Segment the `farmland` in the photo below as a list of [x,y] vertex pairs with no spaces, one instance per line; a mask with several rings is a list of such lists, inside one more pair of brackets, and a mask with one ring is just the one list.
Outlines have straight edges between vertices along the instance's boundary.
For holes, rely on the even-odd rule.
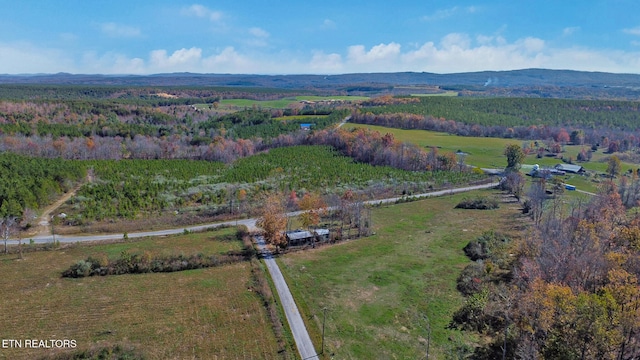
[[[149,359],[204,357],[214,354],[222,358],[234,358],[240,356],[251,358],[278,358],[278,344],[261,299],[252,289],[251,263],[244,262],[212,268],[169,273],[161,273],[68,279],[60,277],[62,270],[77,261],[90,256],[106,256],[112,259],[124,251],[131,253],[147,252],[154,255],[191,253],[219,254],[240,249],[242,245],[235,237],[235,229],[225,229],[217,231],[111,244],[73,246],[52,251],[27,252],[23,261],[17,260],[17,254],[0,255],[0,269],[4,275],[0,281],[4,293],[0,302],[3,309],[0,332],[1,338],[76,339],[78,350],[117,345],[129,346]],[[42,349],[3,349],[0,356],[7,359],[34,358],[50,353]]]
[[[401,170],[388,166],[374,166],[357,162],[340,154],[329,146],[299,146],[272,149],[268,152],[240,159],[228,165],[217,162],[181,160],[102,160],[84,161],[70,160],[61,163],[80,169],[93,169],[94,181],[83,185],[72,199],[60,210],[68,215],[68,224],[83,225],[107,219],[132,219],[152,216],[156,214],[176,211],[197,212],[211,215],[233,212],[228,203],[236,202],[238,190],[245,191],[247,210],[265,193],[273,190],[329,193],[341,193],[347,190],[366,190],[375,186],[390,188],[392,193],[399,195],[402,188],[420,192],[447,184],[459,184],[482,177],[469,173],[447,172],[417,172]],[[15,200],[23,204],[25,200],[16,196]]]
[[[362,96],[322,96],[300,95],[297,96],[274,100],[263,100],[241,99],[224,99],[220,101],[219,108],[225,110],[240,110],[244,108],[253,108],[255,107],[265,109],[282,109],[293,106],[298,105],[302,102],[329,102],[333,101],[350,102],[355,102],[368,99],[368,97]],[[201,109],[209,109],[209,104],[199,104],[195,106]]]
[[[506,145],[511,144],[517,144],[534,148],[534,141],[485,137],[460,136],[446,133],[422,130],[412,130],[392,128],[372,125],[356,124],[349,123],[344,126],[353,129],[364,128],[384,133],[391,133],[400,141],[411,143],[427,148],[436,146],[439,150],[454,152],[461,151],[465,153],[464,162],[469,165],[484,168],[502,168],[507,164],[503,153]],[[600,150],[593,153],[592,159],[587,162],[575,162],[588,170],[595,173],[605,173],[607,168],[607,159],[612,155]],[[588,178],[582,176],[569,174],[565,178],[565,182],[578,185],[580,189],[593,192],[597,191],[599,181],[593,183],[594,177]],[[530,165],[538,164],[543,167],[552,167],[564,161],[554,156],[538,158],[534,152],[525,157],[524,163]],[[564,145],[561,157],[568,159],[577,159],[579,153],[586,145]],[[638,168],[638,164],[626,161],[622,161],[622,173]]]
[[383,133],[391,133],[396,138],[401,141],[415,144],[425,148],[436,147],[441,151],[454,152],[461,151],[467,154],[465,162],[481,168],[500,168],[505,166],[504,148],[508,144],[519,143],[519,141],[513,139],[466,137],[437,132],[421,130],[411,130],[391,128],[379,126],[347,123],[344,127],[349,128],[366,128]]
[[375,208],[372,213],[375,235],[332,247],[326,247],[307,252],[290,254],[279,260],[293,290],[317,336],[322,325],[322,309],[327,307],[326,336],[329,352],[339,358],[383,358],[396,356],[402,358],[418,358],[424,355],[428,333],[424,314],[428,317],[431,328],[431,356],[442,358],[457,351],[457,347],[469,347],[480,340],[447,328],[453,313],[464,301],[455,287],[456,279],[463,267],[470,262],[461,251],[468,242],[487,230],[511,231],[515,234],[526,222],[513,204],[501,204],[500,209],[488,211],[454,209],[455,204],[464,197],[481,195],[496,196],[491,190],[476,194],[468,194]]
[[[111,244],[77,245],[34,252],[25,239],[25,260],[14,254],[0,256],[0,289],[8,294],[0,303],[4,310],[0,336],[73,337],[82,349],[122,345],[153,358],[201,358],[213,353],[222,358],[285,358],[293,353],[291,339],[272,322],[279,312],[258,289],[255,276],[262,271],[258,260],[215,263],[210,268],[175,272],[62,279],[59,274],[86,258],[119,260],[135,253],[146,259],[157,257],[198,258],[244,251],[232,229],[127,242],[127,232],[169,228],[182,229],[188,225],[262,216],[270,195],[289,211],[302,209],[301,199],[314,199],[339,209],[330,218],[352,230],[364,223],[374,226],[372,236],[286,253],[278,259],[316,345],[320,345],[323,311],[327,308],[326,358],[420,358],[429,343],[431,358],[445,358],[485,351],[501,338],[503,322],[459,315],[481,300],[488,306],[470,312],[505,319],[494,309],[507,309],[500,301],[527,291],[508,281],[519,274],[520,259],[536,260],[532,243],[546,222],[572,227],[579,222],[558,218],[570,214],[595,230],[575,233],[600,235],[600,229],[617,232],[602,221],[611,213],[634,215],[640,182],[630,173],[616,177],[629,182],[618,191],[603,176],[613,155],[622,159],[620,174],[638,168],[640,137],[635,125],[639,106],[633,101],[512,98],[467,98],[468,90],[455,88],[436,94],[365,97],[344,96],[346,89],[322,92],[252,88],[36,86],[0,86],[0,204],[0,219],[13,219],[24,235],[33,225],[39,211],[71,188],[76,194],[55,211],[54,223],[57,234],[124,233],[124,240]],[[582,214],[570,206],[591,201],[590,195],[572,193],[556,194],[542,182],[526,180],[517,201],[504,191],[492,190],[371,208],[372,219],[350,213],[348,205],[371,199],[407,195],[488,180],[476,167],[502,169],[508,163],[503,150],[511,143],[525,150],[521,174],[536,164],[546,167],[567,161],[585,166],[589,176],[566,175],[558,179],[588,191],[610,191],[610,197],[595,197],[603,214]],[[482,253],[479,261],[472,262],[461,249],[488,231],[507,235],[517,251],[497,255]],[[636,226],[619,216],[625,232],[607,239],[630,259],[635,256]],[[499,209],[479,211],[454,208],[466,197],[500,204]],[[461,293],[456,285],[461,272],[479,271],[467,278],[477,292]],[[519,341],[529,333],[512,325],[508,341]],[[385,87],[356,84],[347,88],[362,92]],[[33,356],[36,352],[2,352],[0,357]],[[590,248],[602,262],[611,258]],[[341,129],[334,126],[348,117],[349,121]],[[337,230],[331,240],[344,240]],[[617,206],[616,193],[627,207]],[[301,123],[313,123],[310,129],[301,129]],[[631,259],[624,270],[634,272]],[[532,192],[542,183],[537,199]],[[590,160],[577,162],[587,152]]]

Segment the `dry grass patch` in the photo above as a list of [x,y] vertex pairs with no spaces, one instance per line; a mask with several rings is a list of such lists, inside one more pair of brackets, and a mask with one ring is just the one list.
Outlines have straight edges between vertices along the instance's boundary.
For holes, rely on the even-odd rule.
[[[251,267],[249,261],[220,267],[171,273],[162,273],[67,279],[62,279],[59,274],[73,262],[95,253],[117,254],[124,249],[130,252],[147,251],[154,253],[201,251],[207,253],[224,252],[242,247],[240,241],[215,240],[216,235],[232,233],[233,229],[226,229],[221,232],[184,235],[159,239],[149,239],[133,243],[72,247],[55,251],[46,251],[25,254],[25,260],[18,260],[15,254],[0,256],[0,288],[3,295],[0,299],[0,339],[75,339],[79,349],[88,349],[97,345],[129,344],[151,359],[187,358],[278,358],[278,346],[261,299],[252,289]],[[50,350],[36,349],[1,349],[0,358],[15,359],[28,359],[48,355]]]

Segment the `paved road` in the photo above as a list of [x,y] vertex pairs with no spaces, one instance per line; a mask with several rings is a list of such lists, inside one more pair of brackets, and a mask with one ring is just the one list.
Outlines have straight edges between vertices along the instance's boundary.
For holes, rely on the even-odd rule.
[[[255,226],[256,221],[255,217],[250,219],[245,219],[214,223],[163,230],[127,233],[128,238],[136,238],[152,236],[164,236],[182,233],[186,230],[191,231],[199,231],[225,225],[245,225],[251,230],[258,230]],[[488,188],[498,185],[498,183],[489,183],[487,184],[455,188],[407,196],[390,198],[386,199],[365,201],[365,203],[373,205],[393,203],[402,199],[412,199],[439,196]],[[123,239],[124,233],[116,233],[114,234],[93,235],[79,236],[68,236],[56,235],[55,240],[61,243],[67,243],[84,242]],[[28,242],[31,238],[36,243],[43,243],[52,242],[53,236],[43,236],[29,237],[22,240]],[[300,215],[301,211],[287,213],[288,217]],[[13,239],[8,241],[9,244],[16,244],[18,241]]]
[[266,248],[265,240],[260,236],[256,236],[256,240],[258,247],[262,252],[264,260],[275,286],[292,333],[299,353],[302,359],[318,359],[314,346],[310,338],[297,306],[282,274],[275,260],[270,252]]

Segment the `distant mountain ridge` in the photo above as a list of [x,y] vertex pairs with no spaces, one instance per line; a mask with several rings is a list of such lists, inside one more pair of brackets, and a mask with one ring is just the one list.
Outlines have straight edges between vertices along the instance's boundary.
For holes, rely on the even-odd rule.
[[0,75],[0,84],[45,84],[151,86],[226,86],[295,89],[325,89],[350,85],[403,86],[461,86],[484,87],[526,87],[537,86],[546,87],[550,86],[561,87],[597,87],[601,88],[612,87],[640,88],[640,74],[621,74],[564,70],[533,69],[506,71],[489,71],[443,74],[419,72],[375,73],[362,73],[331,75],[273,75],[173,73],[146,75],[114,75],[66,74]]

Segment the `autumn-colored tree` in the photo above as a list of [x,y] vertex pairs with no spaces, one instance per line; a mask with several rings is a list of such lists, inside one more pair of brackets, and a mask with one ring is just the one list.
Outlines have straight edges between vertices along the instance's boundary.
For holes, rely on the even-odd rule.
[[440,170],[447,171],[451,171],[455,168],[457,160],[456,157],[457,156],[453,153],[449,152],[438,156],[437,158],[438,162],[438,169]]
[[613,153],[620,151],[620,142],[616,140],[614,141],[610,141],[608,146],[607,148],[607,152],[612,154]]
[[570,140],[570,136],[566,130],[565,129],[561,129],[556,135],[555,139],[558,143],[562,144],[566,144]]
[[239,189],[237,192],[237,199],[239,203],[240,211],[241,213],[245,211],[244,210],[247,194],[247,191],[244,189]]
[[281,248],[285,247],[287,243],[286,237],[284,233],[287,223],[287,219],[283,202],[283,194],[275,193],[270,195],[265,199],[260,218],[256,222],[256,226],[262,228],[265,241],[269,244],[275,246],[277,251]]
[[621,162],[619,158],[614,155],[609,158],[609,159],[607,163],[607,174],[613,179],[615,176],[620,174],[621,168]]
[[320,219],[322,215],[326,209],[326,205],[324,201],[320,195],[315,193],[306,193],[303,197],[298,203],[298,205],[303,212],[299,216],[301,222],[304,228],[308,228],[319,225]]

